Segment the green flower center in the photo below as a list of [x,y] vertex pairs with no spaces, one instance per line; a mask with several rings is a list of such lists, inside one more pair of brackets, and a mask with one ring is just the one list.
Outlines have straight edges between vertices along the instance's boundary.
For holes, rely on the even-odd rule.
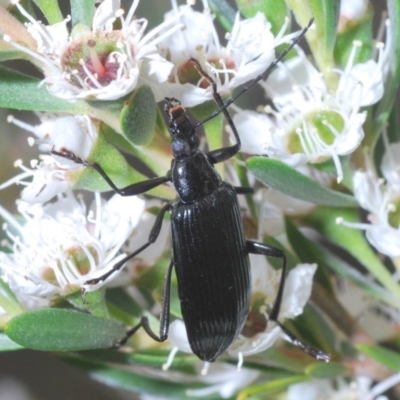
[[[314,112],[310,113],[305,116],[305,121],[299,121],[298,123],[293,129],[289,136],[288,148],[291,154],[300,153],[308,153],[312,154],[316,152],[316,149],[320,147],[318,144],[319,141],[324,143],[328,146],[332,144],[335,140],[336,136],[335,132],[340,134],[343,130],[345,126],[345,122],[340,114],[334,111],[328,110],[319,110]],[[307,129],[304,129],[304,125],[306,125]]]

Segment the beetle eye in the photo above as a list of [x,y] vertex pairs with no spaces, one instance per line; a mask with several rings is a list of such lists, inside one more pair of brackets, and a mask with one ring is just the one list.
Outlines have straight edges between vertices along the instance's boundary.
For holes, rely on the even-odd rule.
[[189,156],[191,152],[190,146],[188,142],[184,139],[179,137],[176,137],[172,140],[171,145],[171,149],[175,158],[177,156],[182,156],[184,155]]

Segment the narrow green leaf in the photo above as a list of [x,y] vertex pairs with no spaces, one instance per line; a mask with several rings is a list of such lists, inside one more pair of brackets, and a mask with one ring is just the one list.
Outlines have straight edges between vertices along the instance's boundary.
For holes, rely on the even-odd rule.
[[[333,293],[329,277],[326,270],[328,266],[337,273],[355,284],[377,299],[391,305],[395,299],[389,295],[385,289],[369,279],[359,272],[345,261],[341,259],[321,244],[317,245],[304,236],[289,219],[287,219],[286,230],[289,242],[302,262],[315,262],[319,265],[315,276],[317,281],[326,289],[328,289],[328,293]],[[347,325],[349,325],[343,313],[342,307],[338,305],[334,305],[335,309],[338,309],[339,314],[337,318]],[[327,293],[325,296],[328,303],[334,303]],[[319,270],[320,266],[324,266],[325,272],[321,276]],[[331,313],[328,314],[332,317]]]
[[330,276],[326,263],[323,256],[321,256],[320,247],[316,245],[305,237],[289,218],[285,218],[286,233],[290,244],[302,263],[317,263],[318,268],[315,274],[315,280],[319,282],[329,293],[333,293],[333,288],[331,283]]
[[232,29],[235,20],[236,12],[226,0],[209,0],[209,6],[211,10],[217,17],[219,21],[224,28],[225,29],[230,32]]
[[[99,163],[110,178],[115,183],[118,188],[122,188],[137,182],[147,180],[148,178],[129,165],[129,164],[120,152],[106,141],[101,131],[88,159],[90,161]],[[108,184],[100,174],[92,168],[87,167],[83,169],[72,170],[68,174],[69,179],[75,183],[74,189],[82,189],[94,191],[110,191],[112,190]],[[149,194],[166,199],[171,199],[171,191],[167,186],[161,185],[148,192]]]
[[339,217],[348,222],[359,222],[358,211],[353,209],[341,209],[330,207],[320,207],[311,214],[306,217],[307,221],[327,239],[347,250],[352,255],[388,290],[391,295],[397,297],[397,307],[400,307],[400,287],[372,249],[366,240],[362,231],[357,229],[347,227],[336,222]]
[[104,122],[113,128],[116,132],[121,132],[119,121],[114,115],[115,111],[112,106],[112,111],[104,108],[93,107],[83,100],[78,100],[71,102],[52,96],[47,90],[45,85],[39,86],[40,80],[12,70],[0,66],[0,107],[14,109],[35,111],[62,112],[76,114],[84,114],[98,119]]
[[326,320],[318,309],[310,303],[304,307],[302,314],[296,317],[294,321],[290,320],[285,321],[285,325],[294,333],[299,332],[299,337],[304,339],[306,343],[325,352],[326,353],[331,355],[336,353],[335,344],[335,333],[331,325]]
[[130,296],[126,292],[126,288],[113,288],[107,289],[106,294],[107,307],[109,311],[113,318],[122,321],[125,325],[133,326],[139,317],[140,318],[143,314],[143,308]]
[[348,62],[350,54],[354,45],[354,41],[358,41],[362,44],[357,50],[354,60],[354,64],[368,61],[372,58],[373,46],[373,34],[372,29],[373,9],[370,3],[368,11],[364,16],[363,19],[352,22],[351,26],[345,27],[343,31],[338,33],[334,49],[335,61],[344,68]]
[[305,368],[305,373],[315,378],[322,379],[331,379],[336,378],[341,376],[345,376],[348,371],[346,367],[338,363],[332,362],[328,363],[314,363]]
[[281,390],[286,389],[290,385],[308,380],[307,375],[293,375],[291,377],[273,380],[266,383],[261,384],[257,385],[253,385],[244,390],[241,391],[237,397],[237,400],[244,400],[250,397],[261,393],[265,395]]
[[274,35],[277,35],[285,22],[285,18],[289,15],[289,11],[287,6],[285,0],[236,0],[237,5],[241,13],[247,18],[255,16],[258,11],[263,13],[271,24],[271,30]]
[[0,277],[0,287],[5,293],[10,300],[17,304],[19,304],[19,302],[17,298],[9,286],[3,279],[4,278]]
[[361,352],[371,358],[391,369],[396,371],[400,371],[400,355],[398,352],[384,348],[380,346],[364,344],[357,344],[355,347]]
[[6,108],[39,111],[64,112],[85,114],[88,107],[83,101],[70,102],[50,95],[44,85],[39,88],[39,80],[15,71],[13,71],[4,67],[0,67],[0,107]]
[[63,21],[63,16],[59,7],[58,2],[59,1],[53,0],[33,0],[36,5],[38,6],[45,16],[50,25]]
[[125,103],[120,116],[120,121],[123,134],[127,139],[129,141],[135,145],[142,146],[149,144],[155,133],[157,113],[157,108],[154,95],[151,89],[147,85],[143,85],[137,88],[136,88],[130,97]]
[[23,312],[24,308],[20,304],[18,300],[13,292],[5,281],[0,277],[0,305],[6,312],[9,317],[15,316]]
[[400,0],[388,0],[387,3],[390,23],[389,27],[391,39],[390,57],[388,63],[388,70],[386,80],[384,84],[384,93],[383,97],[375,109],[373,118],[374,122],[373,130],[366,138],[368,142],[364,144],[373,151],[379,136],[386,124],[395,101],[400,79]]
[[296,198],[316,204],[327,205],[335,207],[357,207],[358,203],[353,197],[324,187],[280,161],[264,157],[251,157],[247,162],[248,167],[255,177],[265,185],[292,197]]
[[94,14],[95,8],[95,0],[71,0],[71,6],[72,26],[76,26],[78,24],[82,24],[90,28],[92,27],[92,22]]
[[107,319],[110,317],[106,304],[105,299],[105,288],[100,289],[92,292],[87,292],[85,295],[84,300],[82,299],[82,295],[80,291],[75,292],[67,296],[66,297],[67,301],[78,309],[83,310],[95,316]]
[[[188,389],[198,389],[206,386],[195,383],[187,383],[181,384],[169,381],[158,379],[154,379],[147,377],[140,367],[131,366],[128,371],[125,367],[120,367],[103,363],[87,360],[80,357],[73,357],[63,355],[62,359],[74,366],[84,370],[93,378],[107,385],[137,393],[157,396],[161,396],[166,399],[193,399],[188,393]],[[202,397],[205,399],[215,399],[215,393]],[[189,380],[192,375],[188,375]],[[159,373],[163,372],[158,370]]]
[[123,324],[113,320],[108,320],[72,310],[51,308],[27,312],[19,315],[11,320],[7,325],[5,331],[8,337],[17,343],[27,348],[48,351],[75,351],[91,349],[110,348],[125,335],[125,328]]
[[330,52],[333,51],[334,46],[335,42],[340,10],[340,3],[336,0],[307,0],[308,4],[318,26],[317,29],[318,34],[321,33],[324,35],[319,39],[323,44],[325,49]]
[[25,58],[23,53],[20,51],[5,45],[0,40],[0,62],[2,62],[10,60],[21,59]]
[[6,334],[2,333],[0,333],[0,352],[2,352],[16,350],[22,349],[23,347],[16,343],[11,340]]
[[336,38],[340,7],[340,2],[336,0],[285,0],[294,13],[301,26],[306,26],[310,18],[314,17],[316,29],[308,31],[306,36],[314,57],[320,69],[328,80],[331,86],[335,84],[336,78],[329,70],[335,66],[333,55],[334,45]]
[[[170,168],[171,159],[171,155],[164,150],[169,147],[169,140],[168,142],[158,134],[154,135],[153,139],[148,146],[144,147],[135,146],[130,142],[121,134],[112,129],[109,129],[105,126],[103,130],[104,136],[107,142],[117,148],[124,153],[131,154],[136,157],[142,162],[156,175],[161,176],[165,175],[167,170]],[[169,197],[163,197],[171,199],[175,197],[175,191],[170,187],[163,187],[171,192]],[[162,154],[160,150],[156,156],[154,152],[158,149],[164,149]]]

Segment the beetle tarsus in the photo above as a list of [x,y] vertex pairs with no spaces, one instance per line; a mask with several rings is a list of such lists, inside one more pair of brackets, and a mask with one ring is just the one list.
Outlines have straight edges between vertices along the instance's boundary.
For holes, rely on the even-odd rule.
[[326,362],[330,362],[331,358],[331,356],[324,352],[303,342],[299,339],[283,325],[283,324],[276,320],[273,320],[289,338],[292,343],[297,346],[301,348],[301,349],[312,357],[318,360],[322,360]]

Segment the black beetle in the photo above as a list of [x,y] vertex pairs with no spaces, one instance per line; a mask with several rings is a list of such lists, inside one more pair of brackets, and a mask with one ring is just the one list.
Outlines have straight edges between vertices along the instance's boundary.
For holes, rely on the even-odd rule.
[[[282,250],[260,243],[245,239],[237,195],[252,193],[252,188],[234,187],[223,181],[214,168],[214,164],[225,161],[237,154],[241,146],[239,135],[227,110],[228,105],[269,73],[305,34],[312,22],[310,23],[283,53],[260,75],[253,80],[234,97],[224,103],[212,78],[206,74],[196,60],[190,59],[212,86],[214,99],[220,108],[204,120],[193,125],[179,101],[173,98],[166,98],[165,110],[169,118],[169,128],[171,135],[172,165],[165,177],[159,177],[134,184],[122,189],[117,188],[99,164],[86,161],[65,149],[60,152],[51,152],[97,170],[115,192],[123,196],[131,196],[144,193],[163,183],[172,182],[177,192],[177,199],[162,207],[149,236],[147,243],[115,265],[113,269],[100,278],[87,281],[84,286],[97,285],[123,267],[127,261],[155,242],[160,232],[165,213],[171,212],[172,258],[165,278],[159,337],[150,328],[147,317],[143,316],[139,324],[128,331],[126,337],[121,340],[121,345],[141,327],[155,340],[161,342],[168,338],[171,273],[175,265],[181,309],[191,349],[202,360],[213,363],[220,354],[226,351],[242,330],[249,312],[251,288],[249,253],[282,258],[282,276],[276,300],[269,318],[277,323],[296,345],[318,359],[330,359],[326,354],[299,341],[278,322],[278,318],[287,270],[285,254]],[[205,153],[199,150],[200,139],[196,134],[196,127],[220,113],[224,113],[236,139],[237,144]]]

